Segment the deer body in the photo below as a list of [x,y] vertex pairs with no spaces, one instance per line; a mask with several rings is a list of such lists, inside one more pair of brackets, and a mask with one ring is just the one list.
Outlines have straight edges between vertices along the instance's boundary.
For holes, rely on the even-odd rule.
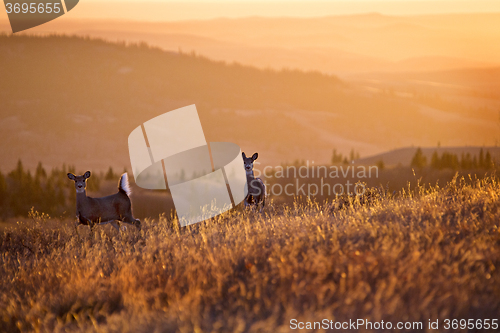
[[265,205],[266,197],[266,187],[263,181],[259,178],[255,178],[253,170],[253,163],[258,157],[258,153],[255,153],[248,159],[243,151],[242,155],[244,162],[245,169],[247,181],[248,192],[244,200],[245,207],[248,207],[252,205],[257,206],[255,207],[261,206],[260,210],[262,211]]
[[80,224],[88,225],[92,228],[95,224],[102,224],[111,223],[114,227],[118,229],[116,221],[132,224],[140,229],[140,220],[134,218],[131,210],[130,189],[126,172],[121,177],[118,186],[118,193],[100,198],[94,198],[86,196],[86,180],[91,176],[88,170],[84,175],[78,177],[68,172],[68,178],[75,181],[76,195],[76,215]]

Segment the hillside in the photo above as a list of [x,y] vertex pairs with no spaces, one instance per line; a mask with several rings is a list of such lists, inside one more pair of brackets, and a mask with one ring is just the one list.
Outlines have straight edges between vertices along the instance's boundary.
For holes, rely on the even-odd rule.
[[312,72],[262,70],[240,65],[215,62],[196,55],[164,51],[141,44],[112,43],[86,38],[59,36],[40,37],[0,35],[0,71],[4,79],[0,80],[0,149],[3,158],[0,163],[1,170],[12,170],[19,157],[32,169],[39,160],[49,168],[68,163],[87,168],[107,169],[110,165],[119,170],[129,165],[127,138],[132,129],[152,117],[185,105],[196,104],[208,141],[233,141],[247,151],[260,151],[260,163],[276,165],[299,158],[324,163],[329,163],[333,147],[347,154],[352,147],[364,156],[403,146],[415,145],[430,146],[440,141],[447,145],[481,145],[494,141],[497,136],[496,113],[488,112],[478,114],[473,106],[463,110],[459,107],[440,112],[433,104],[425,105],[426,100],[419,98],[405,98],[382,91],[369,91],[365,87],[344,82],[335,77]]
[[[26,32],[28,34],[44,34],[51,32],[103,38],[110,41],[144,42],[171,51],[183,50],[196,52],[213,59],[231,62],[235,61],[260,68],[293,68],[339,74],[378,71],[391,72],[444,70],[466,68],[486,68],[500,65],[500,49],[497,42],[500,38],[500,13],[482,13],[397,16],[373,13],[329,16],[325,13],[319,13],[313,17],[258,17],[248,14],[242,18],[220,18],[205,20],[169,21],[171,3],[158,5],[157,11],[163,12],[165,17],[151,21],[139,19],[136,13],[132,19],[103,19],[96,11],[111,15],[117,10],[108,8],[94,9],[95,19],[76,18],[89,4],[82,5],[77,12]],[[123,3],[115,6],[133,8],[133,4]],[[8,27],[0,22],[0,31],[8,31]],[[293,4],[281,7],[281,12]],[[148,10],[142,4],[141,11]]]
[[[483,99],[482,104],[488,101],[490,105],[496,111],[500,110],[500,67],[482,68],[475,68],[471,66],[462,69],[427,71],[417,71],[418,67],[418,63],[414,63],[415,71],[409,72],[390,73],[386,72],[377,72],[360,74],[349,76],[352,81],[362,80],[366,83],[376,86],[383,87],[391,86],[409,92],[422,92],[430,94],[435,93],[442,99],[449,99],[447,95],[452,95],[451,99],[461,97],[463,102],[465,97],[478,97]],[[440,59],[431,59],[434,63],[438,63]],[[450,61],[450,59],[444,59],[444,61]]]
[[[418,147],[407,147],[403,148],[397,149],[356,160],[356,164],[367,165],[376,165],[379,161],[383,161],[386,166],[395,166],[399,165],[406,166],[410,166],[413,157],[414,157]],[[490,152],[491,156],[498,161],[500,161],[500,147],[421,147],[422,152],[429,164],[430,163],[432,155],[436,151],[440,157],[445,152],[455,155],[460,158],[462,154],[466,154],[468,153],[472,156],[479,156],[480,150],[483,149],[484,153]]]
[[[87,227],[79,227],[77,232],[70,221],[51,219],[35,214],[30,221],[22,221],[0,233],[0,275],[4,279],[0,285],[0,326],[4,332],[95,332],[291,332],[293,320],[316,322],[326,318],[338,324],[359,318],[370,322],[409,323],[409,332],[424,332],[430,320],[439,320],[439,332],[447,331],[444,320],[471,318],[476,322],[499,317],[500,309],[499,203],[500,184],[497,179],[487,179],[468,185],[458,178],[444,188],[418,189],[413,193],[372,198],[371,205],[337,210],[312,203],[291,205],[284,210],[270,205],[264,215],[233,211],[205,222],[179,229],[177,222],[163,218],[143,221],[141,232],[129,229],[120,235],[110,226],[99,226],[90,236]],[[375,331],[391,332],[396,330],[371,330],[362,325],[356,332]]]

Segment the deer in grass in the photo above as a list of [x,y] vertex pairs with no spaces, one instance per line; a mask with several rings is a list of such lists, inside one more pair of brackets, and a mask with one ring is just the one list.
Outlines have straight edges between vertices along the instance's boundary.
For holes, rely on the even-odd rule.
[[247,186],[248,192],[244,200],[245,207],[254,206],[258,208],[260,204],[260,212],[264,209],[266,198],[266,187],[263,181],[259,178],[255,178],[253,169],[253,165],[254,161],[258,158],[258,153],[254,153],[251,157],[247,158],[245,153],[242,152],[247,181]]
[[94,198],[86,196],[86,181],[91,175],[90,171],[86,171],[84,175],[78,176],[68,172],[67,177],[75,182],[76,196],[76,210],[77,224],[89,225],[91,229],[98,224],[105,224],[110,223],[119,231],[119,227],[117,221],[131,224],[140,229],[140,220],[133,217],[131,209],[131,202],[130,198],[131,190],[129,185],[127,173],[122,174],[118,186],[118,193],[100,198]]

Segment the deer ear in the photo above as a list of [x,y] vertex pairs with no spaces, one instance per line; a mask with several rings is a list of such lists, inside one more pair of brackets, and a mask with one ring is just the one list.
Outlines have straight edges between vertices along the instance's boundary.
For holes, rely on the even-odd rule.
[[71,173],[68,173],[67,175],[70,180],[75,180],[75,175]]
[[258,157],[258,153],[254,153],[252,156],[252,160],[254,160],[255,161]]
[[88,172],[85,172],[84,177],[86,179],[90,177],[91,176],[91,172],[90,171],[86,171]]
[[242,156],[245,160],[246,156],[246,155],[243,151],[242,153]]

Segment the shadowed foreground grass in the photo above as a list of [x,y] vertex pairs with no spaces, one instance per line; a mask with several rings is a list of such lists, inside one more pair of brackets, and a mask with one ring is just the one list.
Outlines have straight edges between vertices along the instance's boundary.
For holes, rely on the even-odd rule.
[[500,186],[494,178],[468,184],[456,179],[445,188],[419,189],[414,193],[402,193],[394,198],[380,197],[365,205],[333,210],[329,206],[312,203],[283,208],[270,206],[264,214],[233,212],[211,221],[180,229],[164,218],[144,221],[141,233],[131,228],[120,235],[109,227],[99,227],[92,236],[85,227],[78,227],[78,235],[73,226],[34,214],[32,222],[24,222],[5,230],[0,240],[1,259],[0,324],[2,331],[141,332],[284,332],[290,330],[290,320],[307,321],[365,319],[372,321],[421,321],[426,330],[429,319],[440,319],[441,331],[443,319],[494,319],[500,315],[500,244],[499,221]]

